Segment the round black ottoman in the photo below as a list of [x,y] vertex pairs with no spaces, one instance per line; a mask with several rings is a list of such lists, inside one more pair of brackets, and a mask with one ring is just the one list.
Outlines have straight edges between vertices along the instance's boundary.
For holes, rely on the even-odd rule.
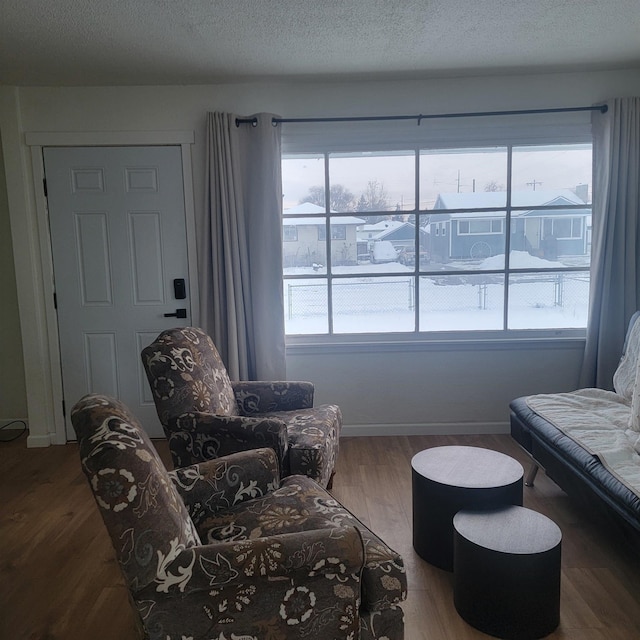
[[412,458],[413,538],[414,549],[421,558],[438,567],[449,571],[453,570],[453,517],[461,509],[492,508],[509,504],[522,505],[523,480],[524,470],[519,462],[507,455],[484,448],[465,446],[440,446],[421,451]]
[[454,604],[461,617],[474,627],[496,637],[514,640],[529,640],[545,637],[559,625],[560,605],[561,531],[555,523],[540,513],[518,506],[509,506],[487,511],[461,511],[454,518]]

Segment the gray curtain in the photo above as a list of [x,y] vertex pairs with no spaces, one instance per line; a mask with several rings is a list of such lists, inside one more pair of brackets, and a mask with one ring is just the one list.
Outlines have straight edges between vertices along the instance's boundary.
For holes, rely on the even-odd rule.
[[581,387],[595,386],[612,390],[612,378],[619,360],[629,319],[640,305],[640,98],[621,98],[607,101],[608,111],[604,114],[593,112],[594,155],[593,216],[591,290],[586,346],[581,378]]
[[211,336],[225,363],[233,380],[281,380],[286,378],[285,359],[282,266],[280,127],[272,126],[272,114],[255,115],[255,125],[244,123],[237,126],[235,114],[209,112],[207,122],[206,190],[203,218],[198,226],[198,257],[201,282],[200,315],[202,328]]

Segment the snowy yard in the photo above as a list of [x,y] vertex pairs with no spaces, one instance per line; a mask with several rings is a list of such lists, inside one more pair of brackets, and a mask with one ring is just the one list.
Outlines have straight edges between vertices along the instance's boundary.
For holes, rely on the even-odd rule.
[[[332,285],[333,333],[364,333],[413,332],[418,321],[420,331],[503,330],[505,296],[503,275],[483,273],[483,270],[504,269],[504,256],[495,256],[471,267],[478,273],[462,275],[441,275],[437,272],[420,277],[417,293],[412,268],[397,263],[373,264],[332,268],[335,275],[354,275],[354,277],[334,279]],[[510,274],[508,308],[508,329],[582,328],[586,326],[589,289],[589,274],[556,271],[564,264],[549,262],[522,252],[512,252],[511,268],[544,268],[549,270],[531,274]],[[290,335],[303,334],[324,334],[328,332],[328,313],[327,278],[290,279],[284,282],[286,332]],[[285,269],[285,275],[304,275],[314,273],[312,268]],[[377,277],[366,276],[375,272],[399,274]]]

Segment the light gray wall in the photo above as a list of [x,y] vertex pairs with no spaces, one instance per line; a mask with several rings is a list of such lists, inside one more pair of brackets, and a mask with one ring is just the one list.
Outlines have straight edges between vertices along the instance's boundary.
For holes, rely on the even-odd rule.
[[[288,117],[430,113],[591,105],[613,96],[640,95],[640,68],[582,73],[456,78],[402,81],[244,83],[204,86],[143,87],[46,87],[18,88],[15,102],[17,111],[9,120],[17,122],[20,130],[12,133],[12,140],[22,140],[24,132],[94,132],[194,130],[196,140],[192,150],[195,208],[200,210],[203,204],[205,115],[207,111],[229,111],[244,115],[265,111]],[[581,359],[580,345],[566,343],[554,348],[477,345],[422,350],[324,349],[297,348],[288,351],[288,378],[309,379],[317,385],[317,402],[336,402],[342,407],[347,433],[477,432],[506,430],[508,418],[507,401],[524,393],[567,390],[576,387]],[[28,150],[21,141],[5,152],[12,169],[33,189]],[[14,192],[14,200],[22,202],[28,215],[33,209],[34,193],[28,193],[21,201]],[[7,313],[16,321],[16,303],[10,303]]]
[[[2,300],[2,310],[0,314],[0,427],[12,420],[27,420],[27,409],[20,325],[17,303],[17,295],[8,201],[4,162],[0,152],[0,300]],[[2,147],[0,138],[0,151]]]

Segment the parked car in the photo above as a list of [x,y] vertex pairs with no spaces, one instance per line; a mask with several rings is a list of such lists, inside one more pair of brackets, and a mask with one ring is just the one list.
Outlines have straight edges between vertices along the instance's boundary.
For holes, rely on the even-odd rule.
[[393,244],[389,241],[378,240],[374,241],[370,249],[370,259],[371,263],[376,263],[395,262],[398,258],[398,253]]
[[[398,261],[402,264],[408,266],[415,266],[415,249],[411,248],[405,248],[399,253],[398,257]],[[428,265],[431,259],[428,251],[420,251],[419,256],[419,263],[421,266]]]

